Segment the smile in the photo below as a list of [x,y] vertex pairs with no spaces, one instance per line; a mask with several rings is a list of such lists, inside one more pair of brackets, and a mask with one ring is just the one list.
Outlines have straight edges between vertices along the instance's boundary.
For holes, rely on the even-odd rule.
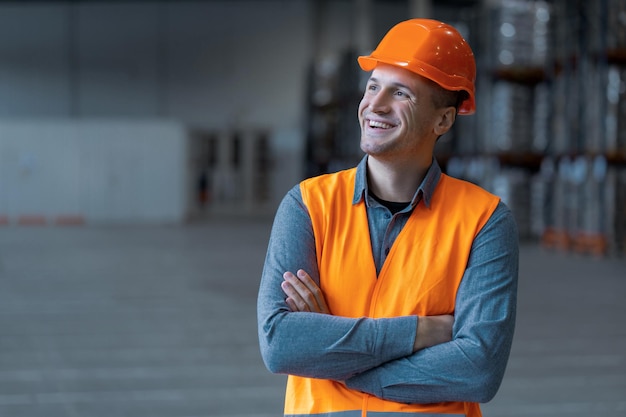
[[394,127],[395,126],[387,123],[372,120],[368,120],[369,127],[373,128],[384,129],[390,129]]

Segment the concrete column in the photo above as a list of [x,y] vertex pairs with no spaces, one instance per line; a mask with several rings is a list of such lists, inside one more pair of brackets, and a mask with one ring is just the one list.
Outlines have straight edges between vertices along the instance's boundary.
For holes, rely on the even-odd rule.
[[212,180],[214,182],[212,187],[215,195],[215,203],[220,204],[236,201],[238,193],[240,193],[236,170],[233,165],[234,153],[233,141],[234,141],[233,132],[224,130],[218,133],[217,156],[217,162]]
[[260,174],[257,171],[257,163],[259,156],[257,153],[257,146],[256,148],[258,137],[257,132],[250,130],[246,130],[241,133],[241,142],[240,146],[241,152],[241,166],[240,166],[243,192],[242,198],[243,202],[242,206],[245,212],[250,213],[254,211],[256,201],[255,196],[255,177]]
[[374,49],[372,27],[371,19],[372,13],[372,0],[353,0],[354,14],[355,18],[353,28],[354,46],[357,53],[367,53]]

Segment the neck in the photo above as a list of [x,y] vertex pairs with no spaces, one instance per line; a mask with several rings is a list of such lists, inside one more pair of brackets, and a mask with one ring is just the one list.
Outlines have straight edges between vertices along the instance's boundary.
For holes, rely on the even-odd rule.
[[426,174],[430,164],[425,166],[415,163],[402,165],[395,162],[391,163],[368,156],[367,164],[368,184],[372,192],[381,199],[393,202],[406,202],[411,200]]

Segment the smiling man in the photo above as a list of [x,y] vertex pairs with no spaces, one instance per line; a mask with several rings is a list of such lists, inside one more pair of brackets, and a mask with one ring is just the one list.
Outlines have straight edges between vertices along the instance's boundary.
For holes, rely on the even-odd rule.
[[475,112],[475,60],[469,45],[452,26],[430,19],[413,19],[394,25],[371,55],[358,58],[361,69],[371,72],[358,112],[362,132],[360,147],[366,154],[356,168],[307,179],[288,192],[276,213],[258,296],[258,329],[262,356],[270,372],[288,374],[284,414],[288,416],[388,417],[421,416],[481,416],[479,403],[489,401],[497,392],[505,370],[514,333],[518,266],[517,228],[510,210],[497,197],[476,186],[443,174],[432,153],[437,139],[453,126],[456,116]]

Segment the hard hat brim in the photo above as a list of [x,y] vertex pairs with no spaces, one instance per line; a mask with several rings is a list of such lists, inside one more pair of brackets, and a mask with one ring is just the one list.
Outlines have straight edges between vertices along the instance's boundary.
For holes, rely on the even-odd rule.
[[[443,88],[452,91],[459,91],[463,90],[467,92],[469,96],[459,107],[458,114],[469,115],[475,112],[475,104],[474,91],[471,85],[462,86],[468,82],[461,77],[450,76],[425,63],[417,61],[410,62],[388,59],[380,57],[375,57],[371,56],[359,56],[357,60],[362,70],[367,71],[373,71],[379,63],[387,64],[404,69],[426,78],[434,82]],[[452,82],[444,82],[447,79]]]

